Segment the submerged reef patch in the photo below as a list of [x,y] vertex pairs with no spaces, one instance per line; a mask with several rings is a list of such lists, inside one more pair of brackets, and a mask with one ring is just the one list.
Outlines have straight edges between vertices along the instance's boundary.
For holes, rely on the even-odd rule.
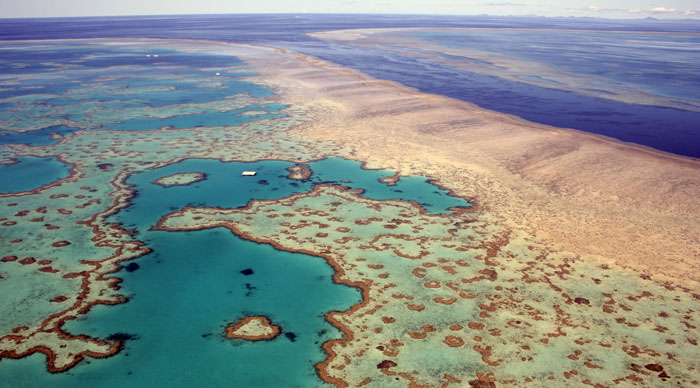
[[198,172],[193,172],[191,173],[179,173],[166,176],[160,178],[152,182],[163,187],[182,186],[190,185],[195,183],[206,179],[206,174]]

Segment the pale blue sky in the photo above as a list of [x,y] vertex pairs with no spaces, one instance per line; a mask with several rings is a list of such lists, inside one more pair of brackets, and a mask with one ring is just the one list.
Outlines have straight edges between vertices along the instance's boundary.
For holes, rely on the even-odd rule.
[[400,13],[423,14],[453,14],[474,15],[479,14],[502,15],[525,15],[532,14],[544,16],[594,16],[612,18],[642,18],[650,16],[661,18],[687,18],[700,19],[700,0],[663,0],[655,1],[633,0],[558,0],[554,6],[552,1],[534,0],[376,0],[112,0],[0,0],[0,17],[35,17],[168,14],[250,13],[299,13],[303,12],[344,13]]

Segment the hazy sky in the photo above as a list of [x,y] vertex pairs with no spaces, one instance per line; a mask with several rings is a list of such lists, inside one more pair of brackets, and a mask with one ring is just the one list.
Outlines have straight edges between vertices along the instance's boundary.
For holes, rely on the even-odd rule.
[[423,14],[455,14],[474,15],[479,14],[502,15],[525,15],[532,14],[544,16],[594,16],[612,18],[642,18],[650,16],[661,18],[687,18],[700,19],[700,0],[665,0],[655,1],[633,0],[602,0],[598,1],[578,0],[558,0],[554,6],[552,0],[546,3],[542,0],[494,0],[488,1],[470,0],[0,0],[0,17],[35,17],[121,15],[235,13],[299,13],[303,12],[326,13],[400,13]]

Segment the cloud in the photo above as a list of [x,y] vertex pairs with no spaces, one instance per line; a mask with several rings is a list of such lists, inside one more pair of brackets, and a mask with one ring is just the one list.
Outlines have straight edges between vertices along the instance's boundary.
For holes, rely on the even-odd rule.
[[649,10],[650,13],[675,13],[676,11],[676,9],[674,8],[656,7]]
[[503,2],[499,3],[495,2],[485,2],[487,3],[482,3],[482,5],[487,6],[493,6],[497,7],[504,6],[525,6],[525,4],[521,3],[515,3]]
[[660,14],[665,14],[669,15],[673,14],[676,15],[691,16],[700,15],[700,9],[693,9],[681,10],[674,8],[658,7],[643,10],[641,9],[632,9],[628,10],[628,13],[636,14],[643,13],[659,15]]
[[622,14],[624,13],[633,15],[646,16],[652,15],[656,16],[661,15],[666,15],[669,17],[690,17],[697,18],[700,14],[700,8],[683,10],[682,9],[662,7],[656,7],[644,9],[638,8],[627,9],[615,8],[604,8],[593,4],[586,6],[566,8],[568,11],[577,14],[595,14],[604,17],[610,17],[614,14]]
[[569,11],[574,11],[578,12],[585,11],[599,13],[614,13],[643,14],[664,15],[676,15],[691,16],[700,15],[700,9],[694,9],[680,10],[675,8],[657,7],[646,9],[641,9],[637,8],[633,9],[607,8],[602,8],[595,5],[590,5],[585,7],[568,8]]
[[627,12],[627,10],[626,9],[614,8],[602,8],[598,6],[594,5],[590,5],[587,7],[582,7],[568,8],[569,11],[587,11],[591,12],[608,13],[623,12]]

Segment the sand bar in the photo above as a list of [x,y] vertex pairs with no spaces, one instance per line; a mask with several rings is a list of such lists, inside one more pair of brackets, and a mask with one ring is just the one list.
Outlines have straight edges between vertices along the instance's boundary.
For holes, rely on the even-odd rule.
[[403,175],[416,174],[434,177],[439,184],[470,200],[496,222],[536,237],[554,249],[572,252],[582,258],[616,264],[649,274],[668,276],[695,290],[700,279],[700,163],[697,159],[679,157],[589,134],[531,123],[514,117],[484,110],[446,97],[425,94],[392,82],[373,79],[363,74],[322,60],[280,50],[269,50],[262,56],[246,58],[260,74],[255,80],[273,86],[280,100],[307,110],[311,118],[295,128],[292,133],[305,138],[338,142],[350,148],[357,159],[365,161],[369,167],[393,169]]

